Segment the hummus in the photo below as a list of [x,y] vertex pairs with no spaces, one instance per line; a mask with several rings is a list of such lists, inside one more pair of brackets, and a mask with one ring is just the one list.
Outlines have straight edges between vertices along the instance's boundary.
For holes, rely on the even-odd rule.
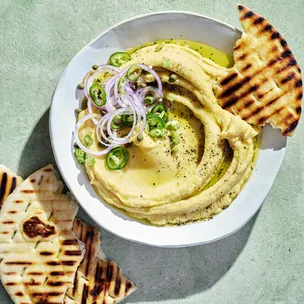
[[[123,210],[129,215],[138,219],[146,220],[155,225],[180,224],[210,218],[228,206],[239,193],[242,187],[251,174],[255,151],[255,143],[259,130],[254,128],[240,118],[220,108],[213,92],[217,84],[217,79],[226,72],[226,68],[219,66],[190,48],[171,43],[167,44],[147,46],[134,52],[131,56],[131,60],[125,66],[133,64],[142,63],[153,67],[161,78],[164,86],[164,102],[168,109],[170,118],[178,121],[181,127],[177,131],[181,139],[177,153],[171,154],[169,137],[155,140],[143,132],[143,138],[140,142],[133,140],[132,145],[128,149],[130,157],[127,165],[123,170],[111,171],[106,168],[105,157],[97,157],[95,165],[85,167],[90,180],[99,196],[107,202]],[[87,123],[80,132],[84,134],[90,133],[94,135],[94,128],[92,123]],[[173,83],[168,80],[172,74],[176,75]],[[98,148],[95,139],[92,149]]]

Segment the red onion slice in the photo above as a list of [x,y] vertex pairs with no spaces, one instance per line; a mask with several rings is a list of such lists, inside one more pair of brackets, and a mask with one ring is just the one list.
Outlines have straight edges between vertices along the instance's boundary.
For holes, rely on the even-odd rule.
[[89,115],[90,115],[92,120],[95,125],[97,125],[98,121],[98,120],[95,119],[93,114],[92,107],[92,101],[90,100],[89,99],[87,103],[88,109]]
[[77,144],[81,149],[82,150],[88,154],[95,156],[101,156],[106,154],[115,146],[110,146],[107,148],[103,150],[98,152],[89,150],[88,148],[83,145],[79,138],[79,128],[88,120],[92,118],[90,114],[89,114],[85,116],[76,123],[74,134],[75,140]]
[[[108,120],[111,115],[111,113],[108,113],[100,119],[96,127],[96,134],[99,142],[105,146],[112,146],[112,144],[110,144],[104,141],[104,140],[108,141],[108,139],[101,128],[104,124],[105,122],[106,124]],[[99,133],[101,134],[102,138],[100,137]]]
[[[137,124],[136,113],[132,104],[130,104],[130,107],[131,111],[127,108],[123,108],[119,109],[111,114],[111,116],[108,121],[107,126],[107,131],[109,135],[112,139],[110,142],[120,144],[126,143],[128,140],[132,135]],[[117,137],[113,132],[111,128],[111,124],[113,120],[117,116],[123,114],[132,114],[134,115],[134,119],[132,127],[128,134],[125,137],[121,138]]]
[[161,80],[157,73],[151,68],[143,64],[139,64],[137,65],[143,69],[141,70],[144,70],[148,72],[153,75],[158,85],[158,88],[161,93],[162,98],[163,96],[162,89],[163,89]]
[[144,102],[145,96],[146,98],[147,93],[152,92],[155,97],[158,98],[163,98],[163,93],[157,88],[150,86],[147,87],[141,90],[139,94],[139,98]]

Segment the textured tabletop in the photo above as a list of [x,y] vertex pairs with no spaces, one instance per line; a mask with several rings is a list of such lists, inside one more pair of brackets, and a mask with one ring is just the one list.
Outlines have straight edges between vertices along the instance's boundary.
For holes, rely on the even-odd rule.
[[[125,274],[137,284],[138,290],[124,302],[129,303],[206,303],[210,304],[277,303],[283,304],[304,303],[304,207],[304,182],[303,178],[304,160],[304,125],[302,121],[292,138],[288,139],[288,146],[283,164],[272,188],[259,213],[244,227],[232,236],[208,245],[179,249],[159,249],[133,243],[121,239],[101,229],[103,247],[107,257],[116,260],[122,268]],[[217,18],[240,28],[236,8],[237,0],[192,0],[188,1],[132,0],[111,1],[81,0],[0,0],[0,105],[0,162],[24,177],[44,165],[54,162],[49,136],[48,120],[51,97],[57,82],[66,65],[79,50],[102,31],[119,21],[139,14],[165,10],[185,10]],[[302,69],[304,68],[304,41],[303,37],[304,21],[304,0],[287,1],[277,0],[247,0],[245,4],[270,20],[288,41]],[[0,286],[0,304],[11,303],[4,289]],[[80,217],[90,222],[84,212],[80,210]]]

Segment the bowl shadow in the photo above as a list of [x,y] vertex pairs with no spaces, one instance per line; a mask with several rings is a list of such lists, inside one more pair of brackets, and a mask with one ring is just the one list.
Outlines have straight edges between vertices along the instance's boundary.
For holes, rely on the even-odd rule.
[[49,164],[56,164],[53,153],[50,140],[49,125],[49,117],[50,109],[47,109],[34,128],[27,142],[24,147],[19,161],[17,173],[24,178],[25,178],[37,170]]
[[[227,273],[239,256],[247,242],[255,222],[257,215],[255,215],[246,225],[235,233],[225,238],[212,243],[192,247],[178,248],[161,248],[130,242],[101,229],[101,240],[103,249],[108,259],[117,261],[124,274],[134,282],[138,288],[127,300],[128,303],[134,303],[148,301],[160,301],[176,299],[184,299],[189,296],[194,294],[201,293],[210,288],[215,284]],[[94,226],[93,222],[85,212],[81,209],[79,213],[79,217]]]

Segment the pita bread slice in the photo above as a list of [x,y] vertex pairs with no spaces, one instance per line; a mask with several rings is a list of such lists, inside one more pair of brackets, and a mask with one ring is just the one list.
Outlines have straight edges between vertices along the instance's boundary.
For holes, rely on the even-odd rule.
[[7,198],[13,191],[22,181],[22,178],[17,176],[17,175],[3,165],[0,165],[0,209]]
[[294,56],[287,43],[281,35],[272,25],[268,20],[243,5],[238,5],[240,21],[245,31],[242,36],[237,42],[234,49],[234,57],[235,65],[225,74],[219,79],[220,87],[217,92],[217,96],[220,104],[223,108],[239,116],[244,120],[253,125],[262,126],[269,122],[274,128],[279,128],[284,136],[291,136],[297,126],[301,113],[302,89],[302,80],[301,71]]
[[82,247],[72,231],[73,221],[78,209],[77,204],[69,197],[62,194],[62,183],[58,181],[54,173],[53,167],[50,165],[36,172],[19,185],[7,199],[0,212],[0,275],[2,283],[15,303],[62,303],[67,289],[73,286],[74,274],[83,257]]
[[74,287],[68,290],[64,302],[66,304],[76,304],[80,303],[87,304],[104,304],[117,303],[121,301],[131,294],[136,288],[133,283],[124,276],[116,263],[112,261],[106,261],[104,254],[101,249],[100,244],[100,236],[97,230],[78,219],[75,219],[73,230],[78,238],[85,244],[86,250],[85,256],[76,274],[74,282]]

